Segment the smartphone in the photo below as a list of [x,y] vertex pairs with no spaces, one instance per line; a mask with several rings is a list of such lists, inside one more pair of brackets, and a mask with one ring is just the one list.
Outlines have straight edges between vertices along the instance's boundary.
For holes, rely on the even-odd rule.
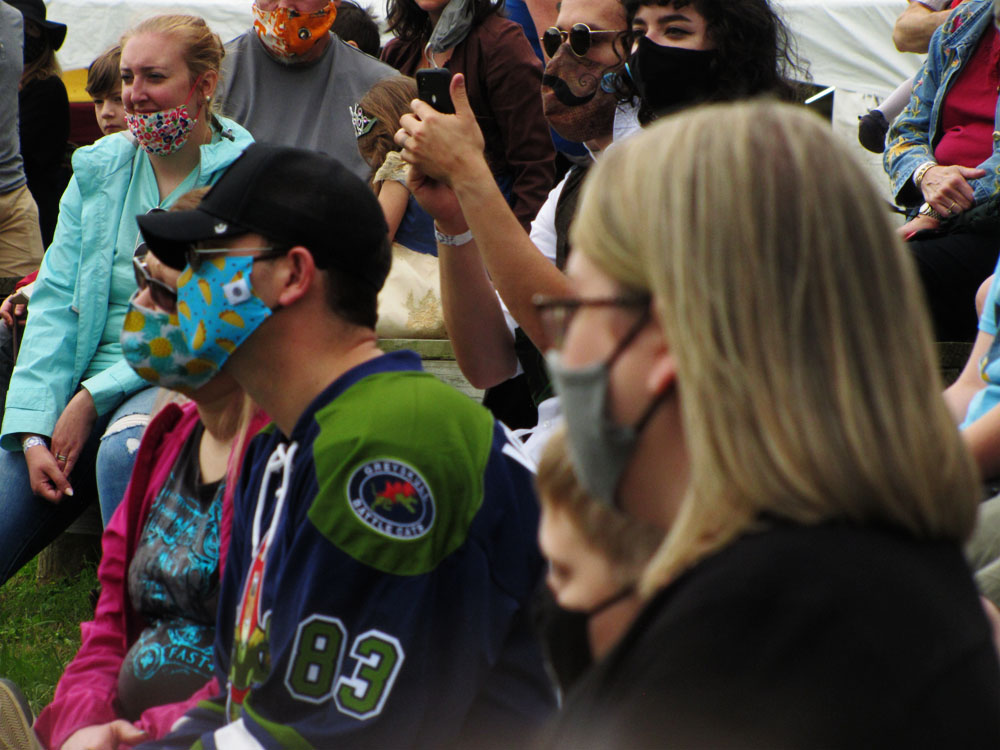
[[455,111],[449,91],[452,72],[444,68],[432,68],[418,71],[415,76],[418,90],[418,96],[422,101],[426,102],[440,112],[452,115]]

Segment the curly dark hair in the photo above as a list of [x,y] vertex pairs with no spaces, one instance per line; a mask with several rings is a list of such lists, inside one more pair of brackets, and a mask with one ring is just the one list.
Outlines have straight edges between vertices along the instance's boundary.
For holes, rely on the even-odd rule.
[[[708,35],[716,50],[717,87],[705,100],[726,101],[766,94],[793,101],[801,96],[800,87],[793,82],[809,79],[806,67],[798,56],[788,29],[766,0],[623,0],[629,28],[639,7],[648,5],[671,6],[678,9],[691,5],[706,21]],[[627,76],[621,76],[619,91],[624,100],[638,97],[634,84]],[[649,112],[639,115],[644,120],[652,119]]]
[[[420,41],[427,42],[433,29],[433,24],[427,12],[422,10],[414,0],[390,0],[387,11],[387,17],[388,29],[403,42]],[[477,26],[488,16],[498,13],[502,13],[504,6],[504,0],[474,0],[474,9],[473,26]]]

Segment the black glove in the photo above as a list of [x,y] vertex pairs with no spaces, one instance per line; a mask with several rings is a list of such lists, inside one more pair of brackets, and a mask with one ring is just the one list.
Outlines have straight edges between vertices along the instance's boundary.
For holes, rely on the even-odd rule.
[[874,109],[859,117],[858,136],[859,141],[864,148],[874,153],[881,154],[885,148],[885,138],[889,127],[889,123],[881,111]]

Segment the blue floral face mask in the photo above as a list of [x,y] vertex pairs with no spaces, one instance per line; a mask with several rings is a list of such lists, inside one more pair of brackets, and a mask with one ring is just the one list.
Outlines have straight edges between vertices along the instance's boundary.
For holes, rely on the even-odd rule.
[[120,340],[124,358],[140,377],[153,384],[189,395],[212,379],[219,369],[211,362],[192,354],[180,328],[177,315],[142,307],[134,303],[138,292],[131,297]]
[[253,291],[250,280],[254,257],[246,255],[217,256],[203,260],[196,271],[189,266],[178,279],[178,315],[181,330],[193,354],[221,369],[228,357],[273,313]]

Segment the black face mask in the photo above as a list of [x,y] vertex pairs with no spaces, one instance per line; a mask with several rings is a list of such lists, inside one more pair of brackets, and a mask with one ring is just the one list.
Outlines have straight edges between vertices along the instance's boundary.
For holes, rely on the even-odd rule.
[[715,50],[695,50],[659,45],[642,36],[626,67],[627,71],[634,83],[645,106],[656,116],[709,99],[716,89],[718,74],[715,64],[717,55]]
[[626,586],[588,611],[572,611],[564,609],[557,604],[553,595],[547,589],[541,605],[542,611],[541,634],[549,661],[563,691],[568,692],[571,688],[594,662],[590,647],[589,626],[591,619],[634,593],[634,586]]

